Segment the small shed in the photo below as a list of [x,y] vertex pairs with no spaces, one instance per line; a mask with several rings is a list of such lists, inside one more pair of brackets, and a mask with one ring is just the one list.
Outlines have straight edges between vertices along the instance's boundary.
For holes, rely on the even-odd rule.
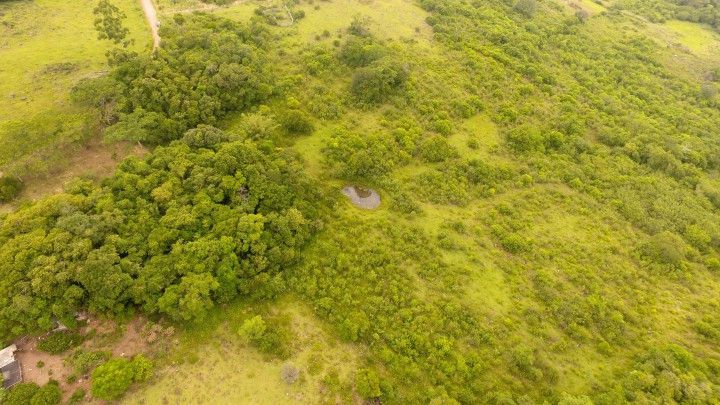
[[18,350],[15,344],[0,350],[0,372],[2,373],[3,387],[7,389],[21,382],[22,380],[22,372],[20,363],[15,357],[15,352]]

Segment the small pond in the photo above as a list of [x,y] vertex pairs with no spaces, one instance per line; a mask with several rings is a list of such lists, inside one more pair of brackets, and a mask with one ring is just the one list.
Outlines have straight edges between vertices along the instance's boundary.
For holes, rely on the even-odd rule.
[[379,194],[375,190],[362,188],[357,186],[347,186],[342,189],[342,193],[349,198],[355,206],[364,209],[373,209],[378,207],[381,201]]

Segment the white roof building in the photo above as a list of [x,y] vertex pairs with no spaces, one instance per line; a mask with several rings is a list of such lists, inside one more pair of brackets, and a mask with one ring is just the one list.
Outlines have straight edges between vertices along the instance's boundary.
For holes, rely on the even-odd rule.
[[7,389],[22,381],[22,372],[20,364],[15,357],[15,353],[18,349],[14,344],[1,350],[0,351],[0,370],[2,377],[3,387]]

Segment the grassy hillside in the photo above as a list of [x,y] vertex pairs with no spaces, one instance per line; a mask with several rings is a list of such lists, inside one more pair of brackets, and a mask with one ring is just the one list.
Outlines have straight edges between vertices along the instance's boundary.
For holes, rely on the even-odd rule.
[[[66,154],[73,150],[65,148],[65,153],[57,153],[58,149],[74,142],[87,139],[98,133],[96,111],[75,105],[70,99],[70,89],[82,79],[101,75],[108,70],[105,54],[111,47],[110,42],[100,40],[93,26],[95,1],[86,0],[72,1],[39,0],[35,1],[0,1],[0,58],[3,62],[0,67],[0,171],[27,177],[42,174],[57,165],[62,165]],[[147,52],[152,41],[147,38],[149,30],[138,2],[130,0],[113,1],[127,16],[125,23],[134,42],[133,49]]]
[[[143,160],[129,160],[101,188],[88,185],[0,218],[0,255],[27,269],[43,264],[42,271],[15,272],[0,283],[0,298],[21,285],[23,300],[8,301],[0,320],[14,334],[43,330],[48,320],[22,303],[37,302],[60,318],[83,308],[118,316],[139,313],[179,327],[173,351],[155,356],[156,375],[124,398],[128,403],[233,399],[237,403],[518,403],[717,403],[720,398],[720,179],[720,119],[718,34],[671,2],[623,2],[406,0],[336,1],[264,2],[209,4],[161,1],[163,47],[155,57],[127,55],[107,76],[117,86],[107,94],[119,120],[106,131],[106,137],[163,145]],[[340,193],[349,184],[372,188],[382,196],[379,208],[359,209]],[[89,279],[97,272],[119,281],[111,287]],[[41,280],[49,273],[60,285],[51,289]],[[56,248],[64,243],[75,247],[71,256]],[[108,223],[84,229],[84,221]]]

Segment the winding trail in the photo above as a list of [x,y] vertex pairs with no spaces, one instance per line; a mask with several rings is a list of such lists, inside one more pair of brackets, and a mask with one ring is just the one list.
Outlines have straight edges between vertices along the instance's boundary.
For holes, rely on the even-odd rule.
[[158,31],[159,21],[155,7],[152,0],[140,0],[147,21],[150,26],[151,31],[153,39],[153,50],[157,49],[160,44],[160,37]]

